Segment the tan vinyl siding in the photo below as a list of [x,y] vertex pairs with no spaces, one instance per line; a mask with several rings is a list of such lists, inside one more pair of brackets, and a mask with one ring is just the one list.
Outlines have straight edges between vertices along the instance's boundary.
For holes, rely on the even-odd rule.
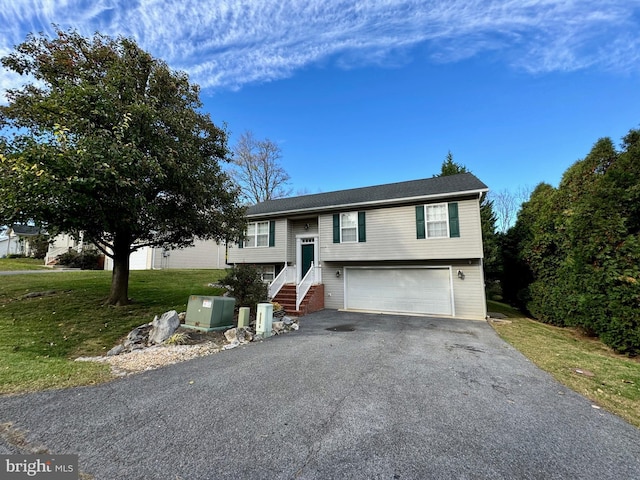
[[[455,318],[482,320],[486,319],[486,302],[485,298],[483,270],[479,261],[474,261],[470,266],[468,262],[453,263],[452,267],[455,313]],[[464,274],[464,279],[457,278],[457,270],[461,270]]]
[[283,219],[276,220],[275,231],[275,247],[239,248],[235,243],[230,244],[228,252],[228,264],[241,263],[283,263],[285,256],[285,246],[287,242],[287,238],[286,225],[287,221]]
[[398,260],[425,259],[482,258],[482,245],[479,207],[477,199],[458,201],[460,232],[460,238],[416,239],[415,205],[366,210],[366,243],[333,244],[332,214],[322,215],[319,219],[320,245],[320,261]]
[[196,239],[192,247],[185,248],[166,251],[160,248],[153,248],[153,258],[150,262],[150,268],[159,269],[223,269],[227,267],[225,263],[226,248],[224,244],[219,244],[212,240],[200,240]]
[[[344,270],[342,265],[327,262],[322,265],[322,278],[324,286],[325,296],[325,308],[330,309],[340,309],[344,308]],[[340,278],[336,277],[336,271],[340,271]]]
[[[289,231],[287,251],[287,261],[294,265],[296,261],[296,239],[300,236],[307,236],[312,237],[318,235],[318,221],[317,217],[310,217],[312,218],[298,219],[289,221]],[[307,224],[310,228],[304,228]]]

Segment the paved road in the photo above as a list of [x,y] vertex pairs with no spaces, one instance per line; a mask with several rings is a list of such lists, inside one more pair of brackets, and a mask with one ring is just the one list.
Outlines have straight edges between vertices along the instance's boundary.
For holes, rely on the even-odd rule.
[[[241,348],[93,387],[0,398],[0,423],[8,422],[27,432],[27,441],[47,446],[53,453],[79,453],[81,469],[99,479],[272,479],[403,479],[426,478],[510,479],[640,479],[640,430],[593,406],[590,402],[560,385],[503,342],[485,322],[323,311],[302,318],[300,331]],[[353,326],[353,331],[326,331],[340,325]],[[0,444],[0,453],[17,450],[6,442]]]
[[0,271],[0,276],[7,276],[29,274],[54,273],[74,271],[82,271],[79,269],[75,269],[71,268],[67,269],[63,268],[49,269],[43,269],[41,270],[30,270],[8,271]]

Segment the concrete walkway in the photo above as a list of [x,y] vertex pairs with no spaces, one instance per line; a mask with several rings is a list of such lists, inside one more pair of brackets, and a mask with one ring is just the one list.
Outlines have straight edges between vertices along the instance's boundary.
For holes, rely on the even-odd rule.
[[[45,445],[53,454],[78,453],[81,470],[99,479],[351,479],[413,479],[436,478],[500,479],[640,479],[640,431],[619,418],[593,407],[591,402],[560,385],[499,338],[485,322],[323,311],[302,318],[300,331],[203,358],[130,377],[99,386],[0,398],[0,423],[11,422],[13,427],[26,432],[28,443]],[[0,453],[20,451],[6,440],[0,444]]]

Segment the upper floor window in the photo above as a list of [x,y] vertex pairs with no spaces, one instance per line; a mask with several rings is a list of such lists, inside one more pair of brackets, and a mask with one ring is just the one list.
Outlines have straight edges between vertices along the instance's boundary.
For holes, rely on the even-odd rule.
[[341,229],[341,243],[357,242],[357,229],[358,225],[357,218],[357,212],[351,212],[347,213],[342,213],[340,217]]
[[451,238],[460,237],[460,231],[458,213],[458,204],[455,202],[447,203],[423,205],[416,206],[416,230],[418,239],[431,238]]
[[436,205],[426,205],[425,210],[426,230],[427,238],[441,238],[448,237],[448,219],[447,204],[438,204]]
[[333,243],[349,243],[366,242],[365,216],[365,212],[348,212],[333,215]]
[[242,246],[246,248],[265,247],[274,246],[275,236],[275,222],[271,221],[264,221],[262,222],[254,222],[248,224],[247,229]]

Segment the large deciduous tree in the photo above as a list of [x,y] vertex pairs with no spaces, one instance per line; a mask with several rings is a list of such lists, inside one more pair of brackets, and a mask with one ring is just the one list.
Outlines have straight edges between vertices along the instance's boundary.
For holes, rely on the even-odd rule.
[[0,107],[0,154],[0,217],[4,222],[37,221],[49,229],[77,235],[81,232],[103,252],[113,258],[114,267],[108,304],[128,303],[129,254],[143,246],[183,247],[192,244],[194,237],[220,240],[239,237],[244,228],[244,210],[238,201],[239,192],[220,166],[229,159],[226,132],[214,124],[209,115],[200,112],[199,87],[190,83],[185,73],[173,71],[164,63],[139,48],[133,40],[120,37],[115,39],[99,34],[87,39],[74,31],[57,30],[54,38],[31,35],[10,54],[1,59],[4,67],[26,76],[28,82],[23,87],[7,91],[8,105]]
[[251,131],[246,131],[239,138],[233,150],[235,166],[231,171],[234,178],[241,187],[244,200],[249,204],[253,204],[273,199],[285,197],[291,194],[291,189],[287,187],[290,177],[278,162],[282,156],[282,151],[278,144],[268,139],[258,140]]

